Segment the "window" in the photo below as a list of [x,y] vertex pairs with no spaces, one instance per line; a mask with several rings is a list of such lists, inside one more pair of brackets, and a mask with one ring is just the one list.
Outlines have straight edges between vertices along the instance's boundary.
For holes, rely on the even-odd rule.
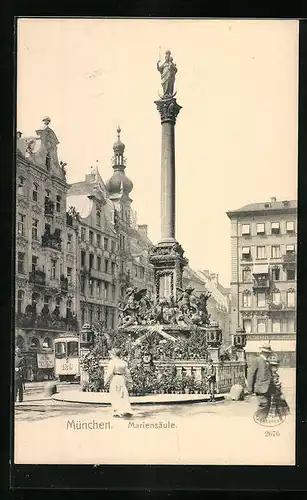
[[90,230],[89,233],[89,243],[93,245],[93,231]]
[[107,273],[109,272],[109,260],[107,259],[105,259],[104,264],[104,272]]
[[89,322],[92,327],[93,319],[93,308],[92,305],[89,309]]
[[45,348],[52,348],[52,340],[48,337],[47,337],[43,340],[42,347]]
[[272,332],[275,333],[280,333],[281,331],[281,321],[278,319],[273,319],[272,324]]
[[249,269],[243,269],[242,276],[243,282],[246,283],[251,282],[252,275],[251,274],[251,270]]
[[257,234],[265,234],[265,224],[263,223],[257,223]]
[[108,238],[104,238],[104,250],[108,250],[108,242],[109,242]]
[[81,319],[82,327],[85,323],[85,310],[84,305],[81,305]]
[[252,305],[252,297],[250,293],[243,293],[243,307],[251,307]]
[[97,256],[97,270],[100,271],[101,269],[101,257]]
[[111,252],[115,253],[116,251],[116,242],[113,240],[111,240]]
[[50,235],[51,231],[51,227],[50,224],[45,224],[45,233],[46,235]]
[[73,235],[69,234],[67,236],[67,251],[70,252],[72,251],[72,236]]
[[295,281],[295,269],[287,269],[286,272],[286,280],[289,281]]
[[242,228],[241,234],[244,235],[250,235],[250,224],[244,224],[243,223]]
[[278,222],[272,222],[271,229],[272,234],[280,234],[280,223]]
[[56,267],[57,261],[54,259],[52,259],[51,262],[51,278],[54,279],[56,278]]
[[107,300],[109,296],[109,283],[105,282],[104,291],[104,298]]
[[85,241],[86,232],[85,228],[81,227],[81,241]]
[[61,212],[61,196],[57,195],[56,198],[56,210],[57,212]]
[[271,248],[271,258],[276,258],[276,259],[281,257],[281,252],[280,245],[272,245]]
[[242,250],[242,259],[249,259],[251,256],[251,251],[250,247],[243,247]]
[[251,319],[244,319],[243,322],[243,327],[246,333],[251,333],[252,328],[252,324]]
[[274,305],[280,305],[281,299],[281,295],[279,291],[277,292],[273,292],[272,295],[272,301]]
[[38,186],[35,182],[33,185],[32,196],[32,200],[36,202],[38,201]]
[[112,297],[112,301],[115,301],[116,288],[115,285],[112,285],[111,291]]
[[265,307],[266,303],[266,300],[265,293],[257,293],[257,306],[260,307]]
[[51,193],[49,189],[46,189],[45,192],[45,203],[50,200]]
[[34,274],[37,268],[38,261],[38,257],[36,256],[32,256],[32,271]]
[[30,339],[30,347],[33,348],[38,348],[39,346],[39,340],[36,338],[34,337]]
[[89,292],[91,296],[93,296],[94,288],[94,280],[90,279],[89,282]]
[[295,245],[293,244],[288,244],[290,245],[286,245],[286,253],[289,254],[295,253]]
[[143,279],[144,279],[145,272],[144,271],[144,267],[140,267],[140,278]]
[[120,263],[120,272],[123,273],[124,273],[124,263],[122,260]]
[[18,180],[17,189],[18,187],[17,191],[18,189],[18,194],[23,195],[24,195],[24,190],[25,186],[24,179],[23,177],[19,177]]
[[34,240],[38,240],[38,222],[40,222],[36,219],[32,219],[32,239]]
[[96,290],[97,298],[100,298],[101,294],[101,284],[100,280],[97,280],[96,285]]
[[114,277],[115,273],[115,263],[113,262],[111,262],[111,273]]
[[266,257],[266,247],[264,246],[257,246],[257,259],[265,259]]
[[[80,282],[81,293],[84,294],[85,292],[85,281],[83,277],[81,277]],[[84,320],[82,320],[83,325],[84,324]]]
[[18,290],[17,299],[17,311],[19,314],[23,312],[23,308],[24,292],[23,290]]
[[95,255],[91,254],[89,256],[89,268],[91,269],[93,268],[94,256]]
[[96,225],[100,227],[101,223],[101,214],[100,210],[97,210],[96,213]]
[[61,230],[59,228],[55,228],[54,232],[54,236],[57,238],[61,238]]
[[99,234],[97,234],[97,245],[100,249],[101,245],[101,235]]
[[81,251],[81,267],[84,267],[85,265],[85,259],[86,255],[85,251]]
[[47,152],[45,164],[48,172],[49,170],[50,172],[51,166],[51,159],[50,154],[51,153]]
[[24,236],[25,232],[24,233],[25,219],[25,215],[18,213],[18,217],[17,228],[18,235]]
[[261,319],[258,319],[257,322],[257,332],[260,333],[265,333],[266,331],[266,325],[265,320]]
[[296,327],[295,322],[293,318],[290,318],[286,320],[286,331],[289,332],[294,332],[296,331]]
[[71,267],[67,267],[67,278],[69,283],[73,282],[72,281],[72,269]]
[[21,252],[18,252],[18,256],[17,265],[18,273],[23,273],[25,272],[24,268],[25,262],[25,253]]
[[295,292],[293,291],[288,291],[287,294],[287,306],[290,307],[295,307],[296,303],[295,305]]
[[286,224],[286,229],[287,233],[291,233],[295,231],[295,225],[293,221],[287,221]]

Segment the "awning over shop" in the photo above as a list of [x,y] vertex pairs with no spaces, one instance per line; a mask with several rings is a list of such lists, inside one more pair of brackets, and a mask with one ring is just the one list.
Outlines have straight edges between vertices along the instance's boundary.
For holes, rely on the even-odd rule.
[[268,264],[262,265],[258,264],[260,265],[255,265],[253,269],[253,275],[268,275],[269,273],[269,268]]

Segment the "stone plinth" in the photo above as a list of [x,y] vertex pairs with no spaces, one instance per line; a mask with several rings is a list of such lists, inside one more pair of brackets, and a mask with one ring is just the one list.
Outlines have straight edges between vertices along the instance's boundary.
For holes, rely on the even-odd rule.
[[171,243],[161,242],[153,248],[148,259],[154,268],[155,288],[155,299],[158,301],[164,298],[168,300],[172,297],[176,301],[177,293],[177,287],[182,288],[182,282],[183,268],[188,264],[188,260],[184,256],[184,251],[181,246],[177,242]]

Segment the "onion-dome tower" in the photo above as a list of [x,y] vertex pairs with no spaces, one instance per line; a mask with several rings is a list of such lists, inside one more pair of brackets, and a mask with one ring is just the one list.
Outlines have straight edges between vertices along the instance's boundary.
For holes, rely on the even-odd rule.
[[125,145],[121,142],[120,137],[121,130],[118,125],[117,132],[118,137],[113,146],[114,155],[112,159],[112,167],[114,171],[112,176],[106,183],[106,187],[107,191],[110,196],[122,194],[129,195],[133,188],[133,184],[131,180],[125,175],[126,161],[124,155]]

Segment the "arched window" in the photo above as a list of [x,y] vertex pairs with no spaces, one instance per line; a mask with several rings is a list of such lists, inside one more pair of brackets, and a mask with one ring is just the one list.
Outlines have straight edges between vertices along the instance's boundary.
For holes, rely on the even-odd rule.
[[25,182],[23,177],[19,177],[18,180],[17,186],[18,194],[23,195],[24,195]]
[[17,311],[19,314],[23,312],[23,307],[24,295],[24,291],[22,290],[18,290],[17,297]]
[[49,189],[45,189],[45,202],[50,200],[51,193]]
[[101,225],[101,214],[100,210],[97,210],[96,213],[96,225],[100,227]]
[[20,335],[18,335],[16,341],[16,346],[20,349],[24,349],[24,346],[25,342],[22,336]]
[[30,347],[37,348],[40,346],[38,338],[34,337],[33,337],[29,339],[29,343]]
[[38,200],[38,184],[34,183],[33,185],[32,196],[33,201],[37,202]]
[[52,348],[52,340],[48,337],[47,337],[43,340],[42,347],[45,348]]

